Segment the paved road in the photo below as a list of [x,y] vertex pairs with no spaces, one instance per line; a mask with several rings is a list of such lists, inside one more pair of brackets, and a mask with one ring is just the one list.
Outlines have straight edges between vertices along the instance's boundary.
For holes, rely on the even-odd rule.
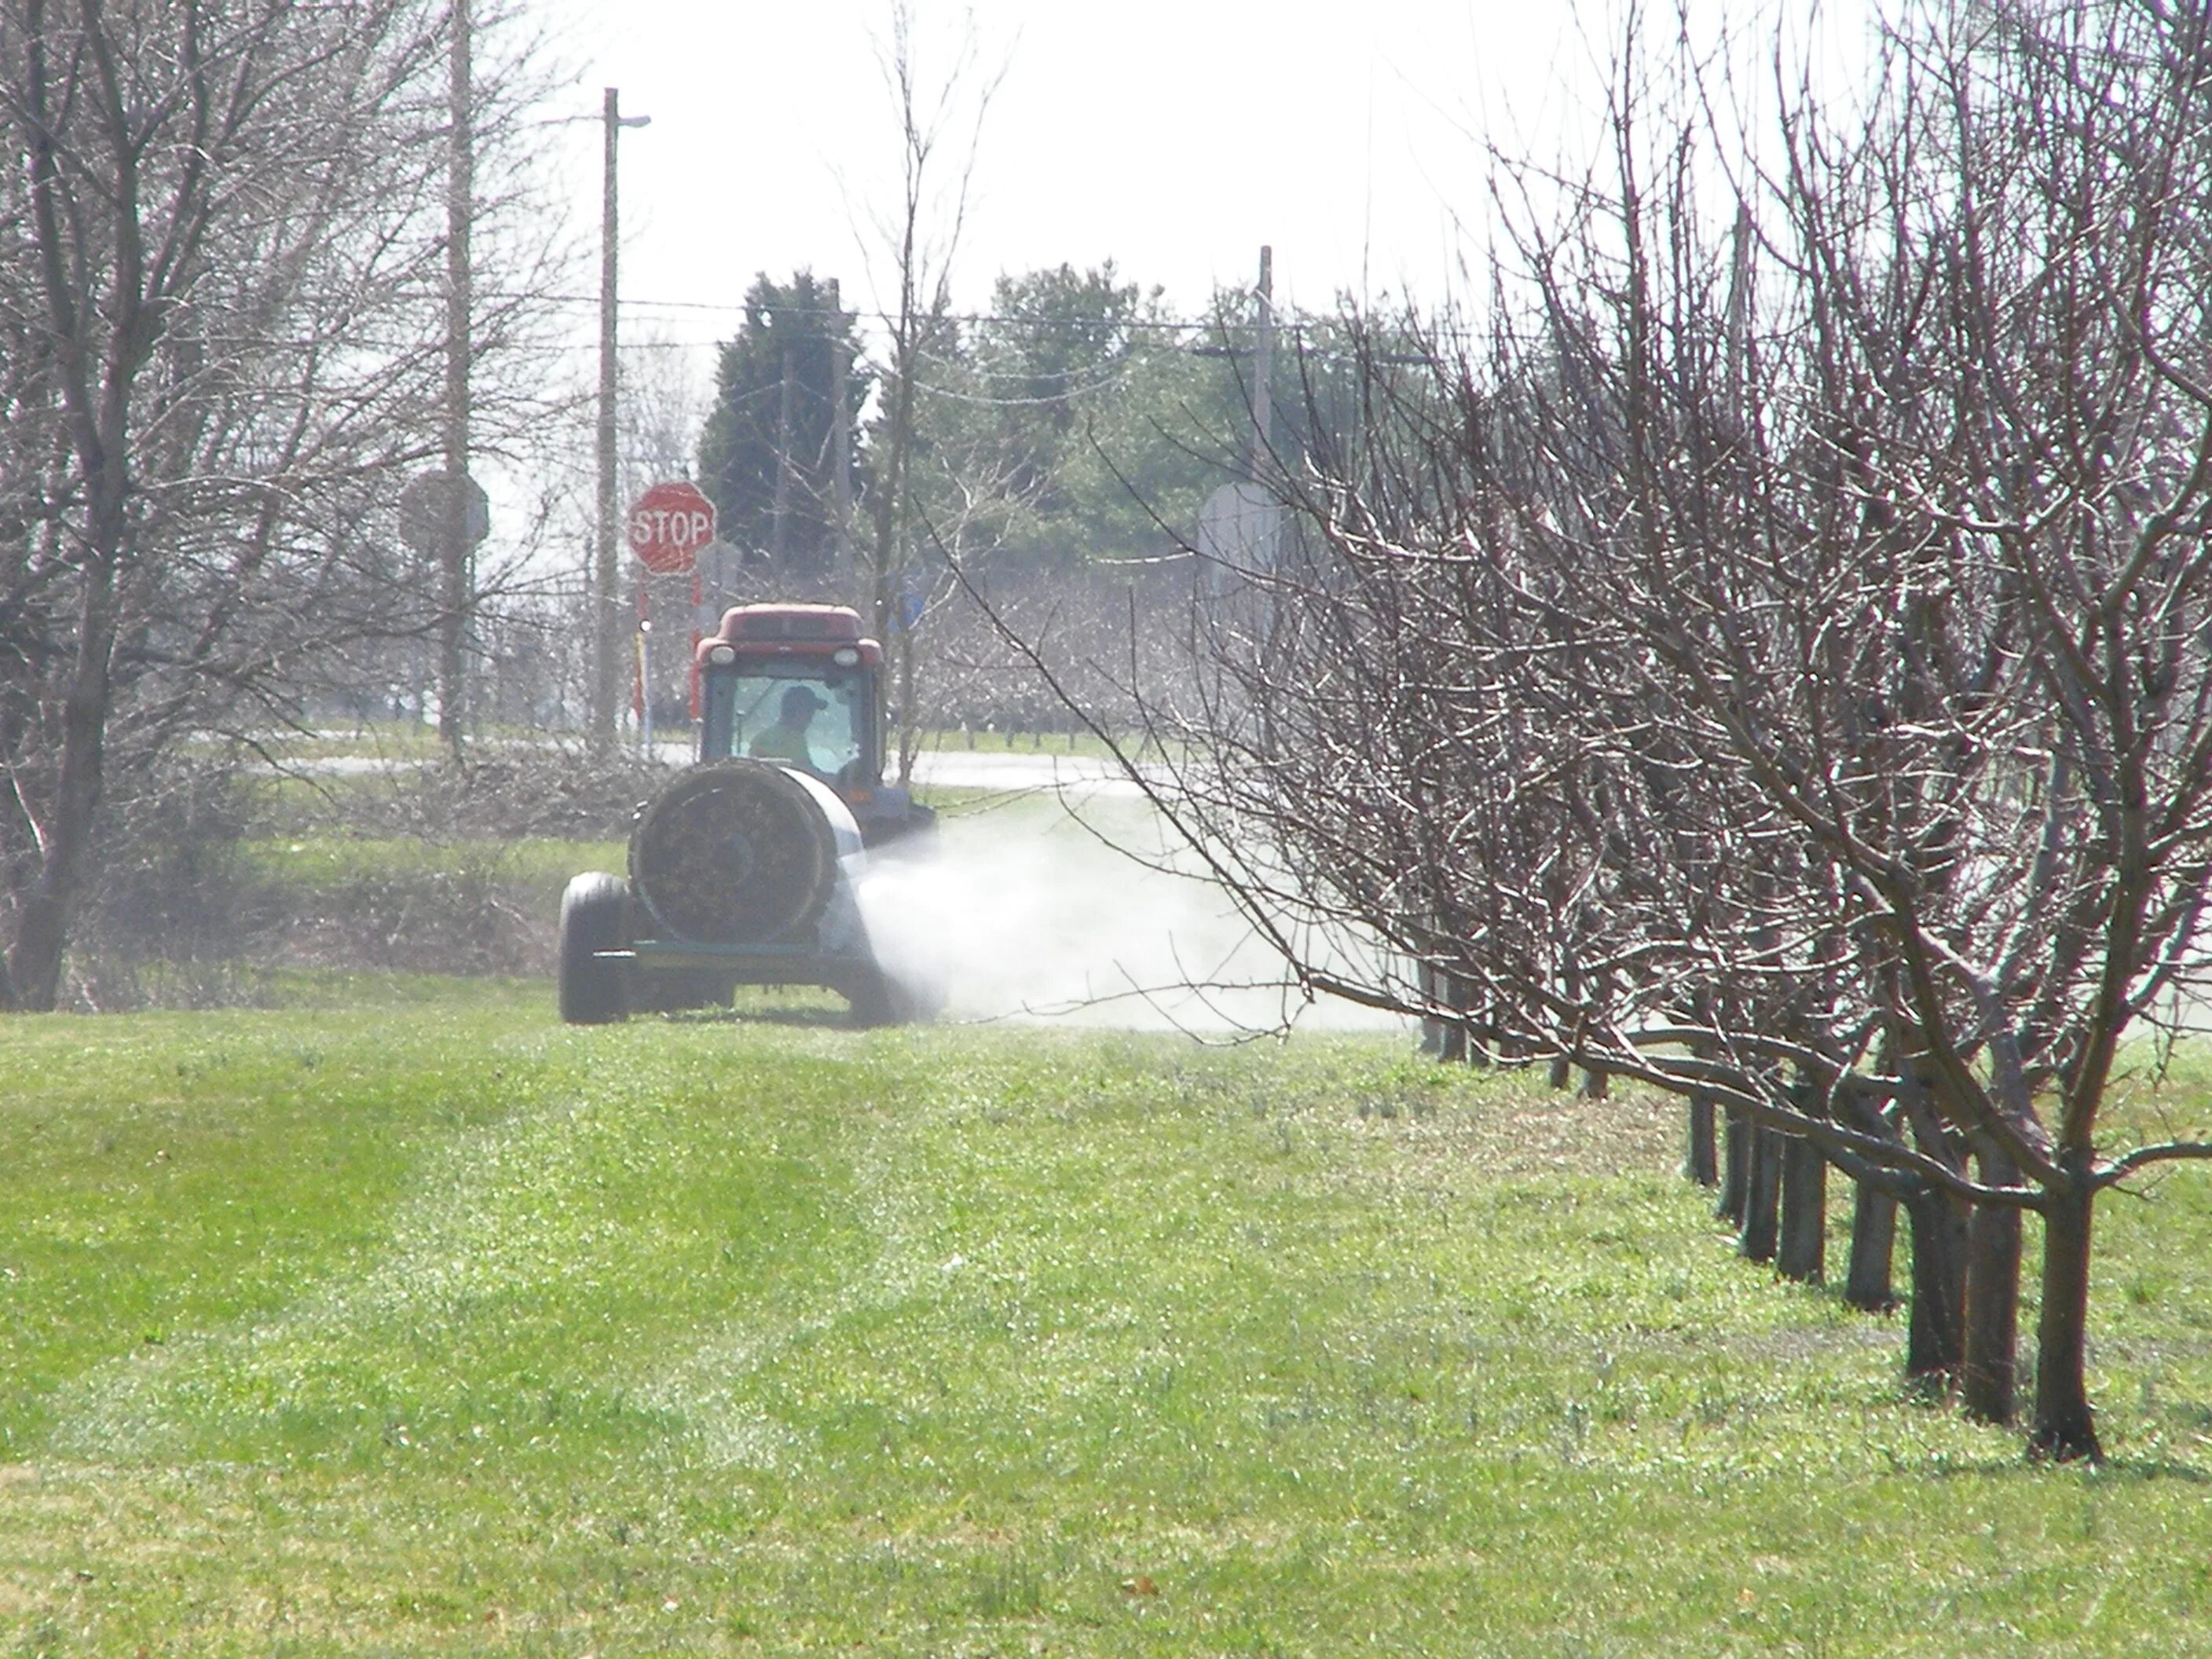
[[[1132,799],[1142,793],[1110,760],[1080,755],[933,750],[917,755],[915,775],[917,782],[942,787],[984,790],[1012,793],[1066,791],[1080,799]],[[286,770],[330,776],[360,775],[406,769],[413,762],[366,755],[319,757],[288,763]],[[655,756],[673,768],[690,763],[693,751],[689,742],[656,743]],[[317,734],[341,742],[346,733]]]
[[1097,757],[1071,755],[971,752],[962,750],[925,751],[916,757],[915,776],[917,782],[944,787],[1032,792],[1066,789],[1085,797],[1133,798],[1141,793],[1114,762]]

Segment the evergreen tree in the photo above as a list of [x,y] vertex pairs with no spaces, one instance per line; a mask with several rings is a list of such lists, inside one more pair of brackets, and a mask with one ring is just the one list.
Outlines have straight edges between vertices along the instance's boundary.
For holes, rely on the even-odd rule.
[[[715,400],[699,446],[701,484],[719,509],[720,535],[756,561],[780,562],[781,573],[818,575],[829,572],[836,555],[838,453],[836,378],[843,365],[848,410],[855,419],[870,386],[856,333],[857,316],[834,300],[835,286],[801,269],[785,284],[759,274],[745,295],[745,314],[736,336],[720,348]],[[780,480],[783,506],[781,534],[777,524]]]

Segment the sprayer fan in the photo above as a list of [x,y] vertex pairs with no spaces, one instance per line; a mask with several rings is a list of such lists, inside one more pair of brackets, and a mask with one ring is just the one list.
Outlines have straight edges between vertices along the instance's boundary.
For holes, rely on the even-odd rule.
[[761,944],[793,934],[816,921],[836,884],[836,850],[833,830],[802,784],[777,767],[735,760],[693,769],[671,784],[641,812],[631,838],[629,862],[633,890],[659,927],[670,937],[720,945]]

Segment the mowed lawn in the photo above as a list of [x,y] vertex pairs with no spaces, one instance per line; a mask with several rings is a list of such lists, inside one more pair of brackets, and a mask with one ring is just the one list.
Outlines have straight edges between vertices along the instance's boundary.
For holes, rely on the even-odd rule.
[[[2028,1466],[2016,1437],[1907,1401],[1896,1380],[1900,1329],[1739,1263],[1700,1195],[1675,1179],[1675,1115],[1631,1094],[1598,1106],[1420,1061],[1392,1040],[1326,1038],[1209,1051],[1176,1039],[1001,1029],[847,1033],[819,1009],[563,1030],[543,986],[356,986],[374,1006],[0,1022],[0,1651],[34,1654],[819,1654],[2175,1655],[2212,1650],[2212,1182],[2187,1173],[2104,1212],[2095,1369],[2112,1462],[2100,1472]],[[2145,1111],[2199,1113],[2202,1092],[2172,1091]]]

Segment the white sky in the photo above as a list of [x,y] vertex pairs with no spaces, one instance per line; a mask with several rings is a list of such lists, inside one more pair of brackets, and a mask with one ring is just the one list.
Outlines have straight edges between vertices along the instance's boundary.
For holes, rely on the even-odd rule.
[[[1550,142],[1589,102],[1595,76],[1568,6],[1542,0],[1364,0],[1358,6],[1241,0],[1119,0],[1113,4],[979,0],[971,11],[980,62],[1005,70],[975,149],[975,193],[952,276],[957,303],[979,308],[999,272],[1114,259],[1125,278],[1164,285],[1178,310],[1195,311],[1217,283],[1249,283],[1262,242],[1273,245],[1278,298],[1326,308],[1340,291],[1442,298],[1460,254],[1474,247],[1455,218],[1482,212],[1482,134]],[[621,138],[624,299],[734,305],[758,270],[782,277],[801,264],[842,280],[847,304],[877,301],[885,261],[863,262],[867,215],[896,191],[899,138],[881,64],[890,0],[731,6],[699,0],[532,0],[558,55],[578,70],[577,112],[597,112],[602,87],[619,87],[623,111],[653,118]],[[580,223],[596,240],[600,129],[589,122],[547,131],[574,182]],[[944,0],[916,0],[921,80],[940,83],[969,11]],[[624,331],[707,341],[731,331],[730,314],[649,309],[625,304]],[[955,131],[947,161],[968,147]]]
[[[951,280],[957,307],[982,310],[998,274],[1114,260],[1123,280],[1164,286],[1176,311],[1194,315],[1218,285],[1249,285],[1269,243],[1279,303],[1327,311],[1340,295],[1441,304],[1483,260],[1490,234],[1486,143],[1524,159],[1589,158],[1602,139],[1606,66],[1620,44],[1622,15],[1640,8],[1662,57],[1678,3],[1690,6],[1701,50],[1734,35],[1754,102],[1778,25],[1824,85],[1856,84],[1869,9],[1893,0],[914,0],[922,87],[940,88],[966,35],[985,78],[1003,70],[974,149],[973,194]],[[758,272],[841,278],[846,305],[881,310],[890,271],[878,221],[896,198],[901,145],[884,64],[894,0],[515,0],[574,82],[544,112],[544,142],[583,254],[568,329],[577,381],[588,385],[595,330],[603,88],[619,88],[623,112],[652,119],[620,137],[623,372],[634,399],[651,380],[666,409],[702,408],[713,385],[714,345],[735,333],[743,293]],[[540,482],[488,464],[495,539],[531,521],[521,502]],[[589,545],[572,526],[545,544],[556,562]],[[969,149],[964,126],[948,132],[943,161],[957,169]],[[665,473],[689,465],[630,459]]]
[[[1547,161],[1602,143],[1605,75],[1629,9],[1657,15],[1642,44],[1663,57],[1678,0],[915,0],[921,84],[941,88],[964,36],[974,40],[978,82],[1003,70],[974,149],[973,194],[951,276],[957,307],[981,311],[998,274],[1114,260],[1123,280],[1164,285],[1176,312],[1196,314],[1218,284],[1249,284],[1262,243],[1272,245],[1278,302],[1327,311],[1340,295],[1441,303],[1483,258],[1489,232],[1486,145]],[[604,87],[619,88],[623,112],[652,119],[620,137],[622,337],[628,377],[648,371],[671,398],[701,404],[712,390],[714,343],[735,333],[743,293],[758,272],[839,277],[847,306],[882,309],[893,274],[876,229],[898,190],[899,136],[884,65],[894,0],[778,0],[744,6],[705,0],[518,0],[574,83],[548,108],[542,132],[583,258],[570,331],[580,379],[588,380],[595,325]],[[1701,47],[1733,34],[1756,82],[1778,24],[1808,53],[1815,77],[1847,84],[1872,0],[1688,0]],[[969,154],[968,125],[955,123],[942,155],[947,179]]]

